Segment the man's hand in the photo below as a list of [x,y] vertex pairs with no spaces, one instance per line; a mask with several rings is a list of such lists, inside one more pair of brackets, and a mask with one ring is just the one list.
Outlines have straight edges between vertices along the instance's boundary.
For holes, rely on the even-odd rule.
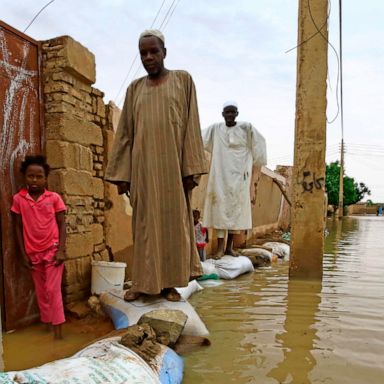
[[65,252],[62,250],[58,250],[55,255],[54,258],[55,262],[55,266],[59,266],[60,265],[64,262],[66,257],[65,256]]
[[120,182],[117,184],[118,194],[120,195],[128,192],[129,194],[130,190],[130,183],[126,182]]
[[193,175],[189,176],[188,176],[184,178],[183,179],[183,183],[184,189],[188,191],[191,190],[197,186],[197,185],[193,179]]

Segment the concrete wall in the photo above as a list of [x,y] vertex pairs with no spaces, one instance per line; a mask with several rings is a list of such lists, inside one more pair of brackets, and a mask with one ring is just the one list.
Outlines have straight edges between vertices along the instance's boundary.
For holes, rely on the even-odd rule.
[[[287,178],[278,173],[272,171],[265,167],[262,167],[259,181],[257,189],[256,201],[252,211],[252,217],[253,227],[252,231],[235,236],[235,245],[240,246],[245,244],[247,240],[253,237],[261,236],[267,233],[278,229],[289,230],[290,222],[290,208],[288,204],[285,200],[279,188],[273,181],[274,177],[284,186],[289,196],[290,192],[290,183],[292,172],[292,167],[284,167],[285,171],[279,170],[279,172],[285,173]],[[208,176],[204,175],[201,179],[199,186],[193,191],[192,208],[200,210],[202,217],[204,214],[204,202]],[[207,255],[214,252],[216,245],[215,233],[210,230],[210,242],[207,247]],[[207,161],[209,161],[209,156],[207,153]]]
[[372,215],[376,215],[377,210],[379,206],[383,207],[384,209],[384,202],[383,204],[379,203],[370,205],[368,205],[365,203],[359,203],[348,206],[348,215],[365,215],[367,214]]

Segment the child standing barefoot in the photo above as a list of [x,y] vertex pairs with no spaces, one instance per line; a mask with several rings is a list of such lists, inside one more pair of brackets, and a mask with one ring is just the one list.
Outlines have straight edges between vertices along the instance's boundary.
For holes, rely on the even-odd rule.
[[11,208],[16,224],[16,235],[23,261],[25,267],[31,270],[42,323],[53,326],[54,336],[57,340],[62,338],[61,324],[65,322],[61,288],[61,284],[64,267],[66,230],[65,225],[65,205],[59,194],[46,190],[47,178],[50,168],[44,156],[38,155],[34,156],[27,156],[21,165],[20,170],[24,177],[26,188],[21,189],[13,198],[13,203]]

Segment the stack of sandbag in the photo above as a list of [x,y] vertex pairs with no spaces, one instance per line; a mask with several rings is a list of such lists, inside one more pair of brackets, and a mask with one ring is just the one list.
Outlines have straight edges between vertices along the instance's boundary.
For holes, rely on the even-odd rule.
[[183,298],[177,302],[171,302],[160,296],[147,296],[141,295],[137,300],[129,302],[124,301],[125,290],[110,290],[112,291],[102,293],[99,298],[103,309],[106,314],[110,316],[114,325],[115,329],[122,329],[137,323],[141,316],[148,312],[158,309],[168,309],[179,310],[187,315],[187,321],[182,335],[199,336],[207,336],[209,333],[205,325],[193,307]]
[[202,265],[204,275],[212,275],[216,274],[222,279],[234,279],[242,274],[254,271],[254,267],[248,257],[242,256],[235,257],[226,255],[221,258],[217,260],[213,259],[209,259],[201,263]]

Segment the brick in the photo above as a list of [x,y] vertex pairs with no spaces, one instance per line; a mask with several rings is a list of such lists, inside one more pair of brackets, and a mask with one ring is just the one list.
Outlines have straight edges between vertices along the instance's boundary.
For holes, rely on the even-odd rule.
[[93,254],[93,236],[92,232],[86,232],[84,233],[77,233],[68,235],[66,241],[66,253],[68,258],[75,258],[87,256]]
[[100,254],[101,260],[106,261],[110,261],[109,253],[107,249],[104,249],[104,250],[100,252]]
[[104,199],[104,184],[103,180],[99,178],[93,177],[92,180],[93,190],[93,194],[94,198],[99,199]]
[[49,163],[52,169],[59,168],[74,168],[80,170],[85,170],[91,172],[93,168],[92,152],[86,147],[78,144],[72,143],[56,140],[48,140],[46,145],[47,157]]
[[95,245],[94,248],[94,252],[100,252],[105,250],[105,244],[97,244],[99,245]]
[[54,93],[58,93],[56,92],[63,93],[67,93],[71,92],[72,87],[67,83],[63,82],[50,82],[44,85],[44,92],[45,94]]
[[96,111],[97,115],[104,119],[105,115],[105,106],[103,101],[101,97],[97,98],[97,109]]
[[91,225],[91,229],[93,237],[93,244],[100,244],[104,242],[104,238],[103,227],[101,224],[95,223]]
[[[87,147],[92,144],[102,146],[103,144],[103,138],[101,129],[96,125],[83,119],[83,120],[72,117],[55,114],[51,115],[46,116],[46,138],[49,140],[58,140],[77,143]],[[60,112],[71,112],[73,109],[68,110],[65,106],[56,105],[51,107],[52,111],[58,108]]]
[[63,285],[67,286],[84,282],[89,282],[91,278],[91,256],[86,256],[88,257],[84,257],[65,261],[65,271],[63,281]]
[[[78,42],[68,36],[62,36],[48,41],[48,43],[59,43],[56,45],[63,45],[63,60],[62,67],[74,76],[89,85],[95,83],[96,79],[95,55]],[[48,60],[47,64],[51,63]]]
[[74,80],[73,76],[67,73],[63,72],[56,72],[58,73],[53,73],[51,76],[53,80],[58,81],[63,81],[67,83],[72,85],[74,84]]
[[[52,190],[60,193],[64,193],[72,195],[86,195],[91,196],[95,193],[94,190],[94,179],[89,172],[72,169],[67,169],[63,170],[55,170],[50,173],[48,180],[49,185]],[[99,188],[96,193],[100,193]],[[99,179],[101,182],[103,181]]]

